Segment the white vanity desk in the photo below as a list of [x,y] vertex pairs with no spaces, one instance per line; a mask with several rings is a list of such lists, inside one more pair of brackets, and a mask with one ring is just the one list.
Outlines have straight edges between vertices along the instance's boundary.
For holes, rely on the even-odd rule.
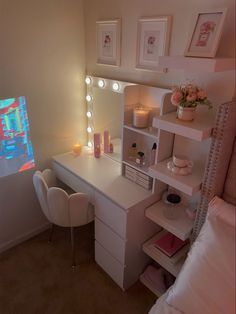
[[104,155],[97,159],[90,153],[86,151],[79,156],[75,156],[72,152],[59,155],[53,157],[53,168],[58,178],[77,192],[80,191],[86,193],[89,197],[90,202],[95,206],[95,260],[113,279],[124,291],[138,279],[148,261],[147,257],[142,251],[142,243],[156,232],[157,226],[144,216],[144,212],[145,208],[156,201],[154,194],[133,183],[121,175],[121,164]]

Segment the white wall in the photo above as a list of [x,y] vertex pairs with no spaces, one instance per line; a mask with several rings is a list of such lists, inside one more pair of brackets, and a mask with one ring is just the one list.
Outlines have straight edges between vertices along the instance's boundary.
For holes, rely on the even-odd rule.
[[[137,21],[140,17],[144,17],[162,15],[172,15],[173,19],[169,53],[171,55],[183,55],[186,46],[192,20],[192,14],[201,10],[228,7],[228,12],[217,56],[235,57],[235,34],[234,21],[235,17],[234,0],[177,0],[133,0],[129,1],[125,0],[85,0],[85,7],[86,35],[86,55],[87,73],[97,76],[120,79],[121,80],[148,84],[155,86],[168,87],[185,82],[188,79],[194,79],[196,84],[202,84],[207,90],[210,98],[216,104],[232,98],[234,91],[234,71],[219,73],[202,74],[188,73],[181,71],[171,70],[166,74],[135,69],[137,29]],[[96,64],[96,21],[104,19],[113,19],[116,18],[122,18],[122,36],[121,67],[114,67],[99,65]]]
[[[19,0],[0,0],[0,98],[12,97],[22,95],[26,97],[31,134],[35,155],[37,167],[42,169],[50,164],[50,157],[54,154],[70,150],[73,144],[78,140],[84,143],[86,134],[85,133],[84,78],[85,70],[83,0]],[[40,228],[46,221],[42,214],[35,196],[32,184],[32,175],[35,170],[31,170],[6,177],[0,178],[0,250],[10,246],[22,237]]]

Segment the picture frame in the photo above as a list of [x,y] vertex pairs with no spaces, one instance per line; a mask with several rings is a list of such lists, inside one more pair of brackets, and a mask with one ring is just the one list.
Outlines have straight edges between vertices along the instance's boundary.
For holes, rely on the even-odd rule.
[[166,72],[167,69],[160,67],[159,62],[159,57],[163,56],[168,54],[170,37],[171,21],[171,16],[160,16],[149,18],[140,18],[138,21],[137,44],[136,68],[141,69],[155,71]]
[[211,58],[215,57],[216,53],[222,33],[224,23],[226,15],[227,9],[225,8],[223,9],[203,11],[196,14],[193,20],[193,22],[184,55],[186,56],[199,57],[207,57]]
[[120,55],[121,43],[120,45],[121,37],[121,19],[115,19],[113,20],[105,20],[96,22],[97,32],[97,63],[99,64],[115,66],[120,66]]

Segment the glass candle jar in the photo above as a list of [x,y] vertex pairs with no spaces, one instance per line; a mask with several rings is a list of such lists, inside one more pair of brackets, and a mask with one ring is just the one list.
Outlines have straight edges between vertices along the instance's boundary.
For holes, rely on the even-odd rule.
[[140,106],[136,106],[133,111],[133,126],[137,128],[144,128],[148,127],[149,111],[149,109],[143,106],[139,105]]

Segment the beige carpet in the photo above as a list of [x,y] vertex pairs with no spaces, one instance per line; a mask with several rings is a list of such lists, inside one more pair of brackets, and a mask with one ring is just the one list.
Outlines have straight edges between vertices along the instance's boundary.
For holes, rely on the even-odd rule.
[[127,291],[123,292],[101,268],[94,262],[94,225],[92,224],[76,229],[76,241],[77,261],[79,265],[74,273],[71,268],[70,234],[69,229],[60,228],[56,228],[54,233],[52,245],[47,243],[49,230],[5,252],[0,255],[0,314],[55,314],[60,313],[71,314],[75,313],[82,314],[146,314],[156,300],[155,296],[139,282],[134,285]]

